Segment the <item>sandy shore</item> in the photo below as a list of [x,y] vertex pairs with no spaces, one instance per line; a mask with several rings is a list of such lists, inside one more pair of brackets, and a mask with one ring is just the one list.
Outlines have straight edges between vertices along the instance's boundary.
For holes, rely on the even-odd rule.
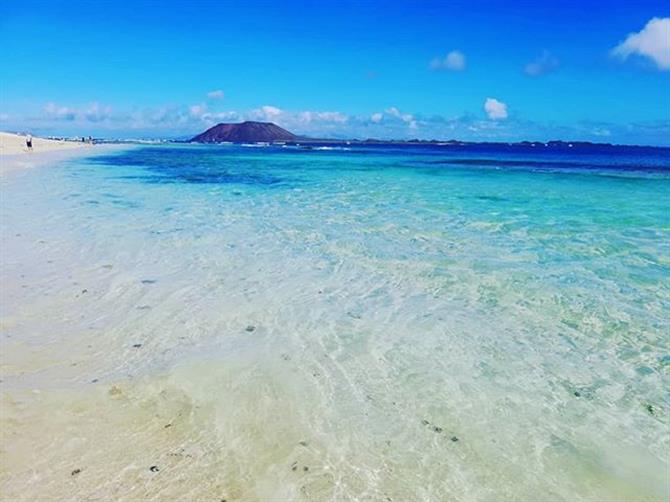
[[72,141],[59,141],[33,137],[33,150],[29,152],[25,146],[25,136],[10,133],[0,132],[0,178],[13,171],[31,168],[56,162],[74,157],[95,155],[108,153],[112,151],[129,148],[128,144],[108,144],[94,145]]
[[33,137],[33,148],[30,152],[26,146],[26,136],[10,133],[0,132],[0,156],[47,152],[78,148],[88,147],[92,146],[86,143],[71,141],[63,141],[46,139],[37,137]]

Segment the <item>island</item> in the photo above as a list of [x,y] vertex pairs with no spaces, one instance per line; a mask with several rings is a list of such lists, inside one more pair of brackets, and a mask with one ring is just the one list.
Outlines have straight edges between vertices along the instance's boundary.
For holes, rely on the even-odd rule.
[[241,123],[220,123],[212,127],[192,138],[189,142],[208,143],[222,143],[226,142],[241,143],[274,142],[281,141],[293,141],[299,139],[299,137],[277,125],[273,123],[252,121],[246,121]]

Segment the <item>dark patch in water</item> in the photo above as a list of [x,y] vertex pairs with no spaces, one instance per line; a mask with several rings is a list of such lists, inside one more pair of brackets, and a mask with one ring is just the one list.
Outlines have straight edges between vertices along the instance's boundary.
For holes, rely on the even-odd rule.
[[121,180],[140,181],[144,183],[159,184],[183,183],[192,184],[242,184],[268,186],[277,185],[286,181],[278,176],[264,172],[267,164],[251,157],[247,158],[241,157],[239,151],[222,149],[211,150],[195,148],[172,148],[141,148],[113,155],[100,156],[92,159],[92,163],[114,167],[136,167],[144,170],[145,174],[124,174],[116,177]]
[[[329,177],[338,173],[407,170],[430,176],[442,176],[446,173],[460,168],[464,172],[472,170],[489,170],[493,173],[516,171],[569,175],[612,177],[634,184],[641,179],[670,177],[670,149],[638,147],[592,147],[584,149],[552,148],[544,149],[504,144],[444,146],[430,144],[394,145],[354,144],[347,146],[350,150],[317,150],[274,146],[259,148],[245,148],[233,145],[173,145],[142,147],[89,159],[90,164],[105,165],[108,173],[116,179],[151,184],[244,185],[267,189],[309,185],[323,181],[322,175],[313,176],[314,172],[325,173]],[[246,191],[236,190],[228,192],[237,197],[254,196]],[[320,146],[316,142],[309,147]]]

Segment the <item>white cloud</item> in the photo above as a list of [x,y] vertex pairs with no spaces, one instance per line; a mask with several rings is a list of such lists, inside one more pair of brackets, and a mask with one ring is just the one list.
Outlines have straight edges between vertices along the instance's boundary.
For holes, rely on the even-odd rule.
[[266,105],[258,109],[252,110],[250,113],[250,118],[254,119],[271,121],[275,120],[283,114],[283,110],[274,106]]
[[636,55],[649,58],[655,63],[659,70],[670,70],[670,17],[664,18],[652,18],[641,31],[629,34],[625,41],[622,42],[611,51],[611,55],[625,60],[632,55]]
[[228,120],[236,120],[239,118],[239,114],[235,111],[225,111],[221,112],[213,112],[203,115],[203,119],[211,121]]
[[112,107],[108,105],[107,106],[101,105],[97,102],[93,102],[88,105],[83,111],[83,118],[90,122],[98,122],[106,120],[111,118],[112,112]]
[[224,92],[221,90],[214,90],[207,93],[207,98],[212,99],[219,100],[224,98]]
[[592,133],[594,136],[603,137],[607,137],[611,136],[611,132],[609,129],[603,128],[597,128],[593,129]]
[[267,105],[265,106],[251,110],[246,113],[240,115],[240,120],[255,120],[273,122],[291,131],[295,131],[299,134],[305,134],[322,135],[330,133],[336,133],[344,128],[350,119],[348,115],[338,111],[318,111],[310,110],[294,111],[284,110],[274,106]]
[[276,107],[267,105],[261,108],[264,114],[265,114],[270,117],[279,116],[282,112],[282,110]]
[[410,114],[404,114],[399,111],[397,107],[391,107],[384,111],[389,115],[393,117],[399,118],[401,120],[406,123],[410,123],[414,120],[414,116]]
[[440,70],[463,71],[466,67],[466,59],[464,54],[457,50],[453,50],[444,57],[445,58],[437,57],[430,61],[429,68],[432,70]]
[[199,105],[193,105],[189,107],[189,113],[194,117],[199,117],[203,116],[206,112],[206,105],[202,104],[197,104]]
[[50,119],[55,120],[85,122],[100,122],[110,119],[112,115],[112,110],[111,106],[103,106],[96,102],[92,102],[84,108],[77,108],[57,105],[56,103],[48,102],[43,109],[46,116]]
[[346,115],[340,112],[334,112],[328,111],[322,112],[308,111],[298,112],[297,116],[298,120],[307,123],[314,121],[321,122],[327,122],[344,123],[349,119]]
[[53,119],[63,120],[67,120],[72,121],[76,119],[76,111],[70,107],[60,106],[53,102],[50,102],[45,105],[44,110],[46,115]]
[[558,59],[551,54],[550,52],[545,50],[537,59],[529,63],[525,66],[524,71],[527,75],[535,77],[550,73],[558,67],[559,63]]
[[384,121],[388,128],[397,128],[398,126],[407,127],[411,130],[415,130],[419,128],[420,121],[413,115],[408,113],[402,113],[397,107],[391,107],[385,110],[385,115],[381,113],[375,113],[370,117],[370,121],[374,124],[380,124],[385,117],[389,120]]
[[504,103],[494,98],[487,98],[484,104],[484,109],[490,119],[494,120],[505,119],[508,117],[507,105]]
[[342,123],[347,122],[348,118],[346,115],[340,112],[323,112],[318,114],[319,120],[329,121],[333,122]]

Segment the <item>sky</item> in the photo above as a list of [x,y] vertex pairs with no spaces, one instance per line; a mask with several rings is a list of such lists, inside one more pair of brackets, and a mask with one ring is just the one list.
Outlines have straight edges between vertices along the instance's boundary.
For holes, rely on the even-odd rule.
[[365,0],[326,2],[270,1],[79,1],[37,0],[3,8],[0,24],[0,129],[54,135],[81,135],[114,138],[185,138],[218,123],[251,120],[272,121],[296,133],[318,137],[498,141],[565,139],[670,146],[670,2],[650,0],[625,1],[412,1],[402,2]]

